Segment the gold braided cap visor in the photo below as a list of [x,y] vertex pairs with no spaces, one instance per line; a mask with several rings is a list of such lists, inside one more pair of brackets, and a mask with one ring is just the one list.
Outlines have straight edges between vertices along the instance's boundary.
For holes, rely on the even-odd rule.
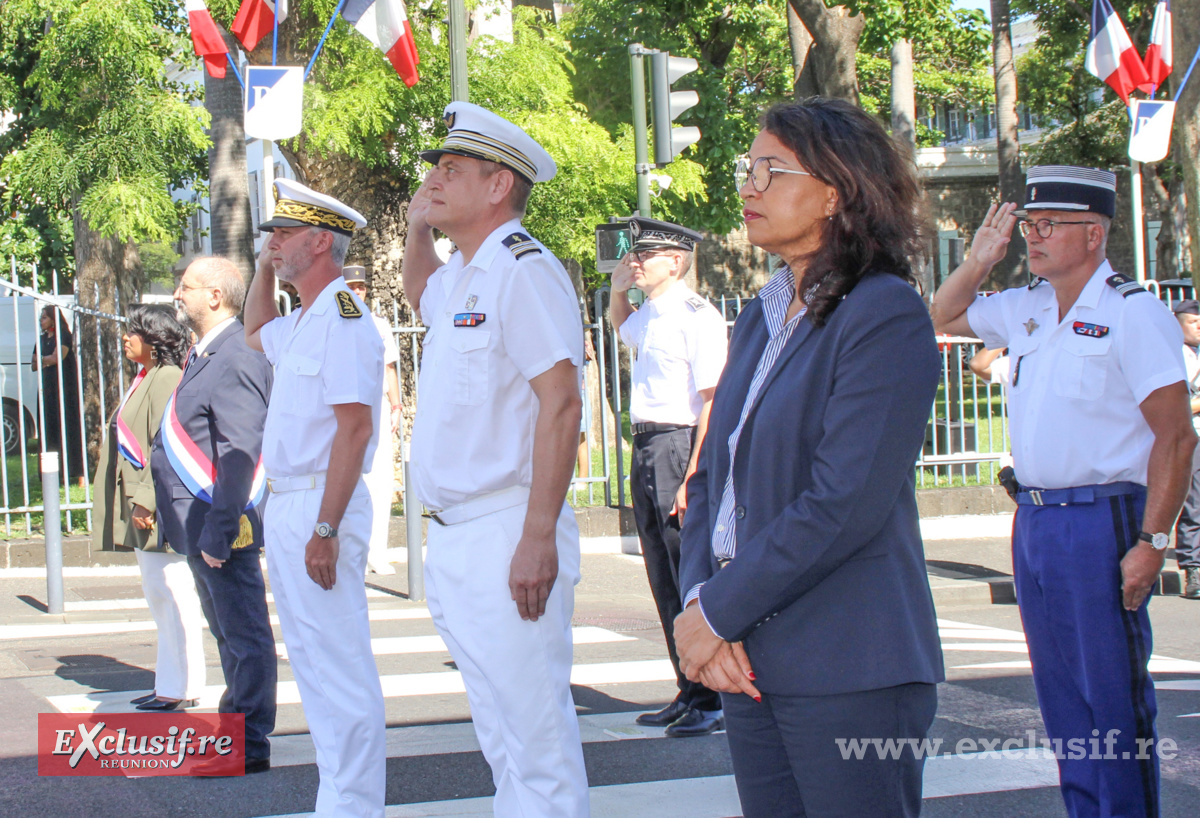
[[355,228],[355,222],[331,210],[315,205],[290,199],[282,198],[276,202],[274,214],[271,220],[260,225],[260,229],[270,230],[276,227],[309,225],[328,229],[346,235],[352,235]]
[[478,132],[457,129],[449,134],[440,148],[422,152],[421,157],[432,164],[436,164],[442,153],[449,153],[496,162],[510,168],[519,174],[531,184],[537,176],[537,169],[533,162],[523,153],[504,143]]

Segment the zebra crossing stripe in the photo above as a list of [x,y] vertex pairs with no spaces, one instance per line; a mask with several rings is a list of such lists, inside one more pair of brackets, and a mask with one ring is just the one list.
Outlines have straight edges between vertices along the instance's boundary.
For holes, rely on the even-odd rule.
[[[586,686],[673,681],[676,677],[669,659],[579,664],[572,668],[571,684]],[[380,677],[384,698],[466,693],[459,671],[434,672],[385,675]],[[61,713],[93,713],[134,712],[129,700],[131,691],[118,691],[50,696],[46,700]],[[277,684],[277,705],[300,704],[299,689],[294,681],[285,681]],[[199,697],[199,709],[216,709],[225,685],[207,685]]]
[[[370,639],[374,656],[449,652],[441,636],[435,634],[424,636],[386,637]],[[573,641],[574,645],[615,643],[620,642],[637,641],[636,637],[626,636],[600,627],[581,626],[572,629]],[[284,642],[276,642],[276,652],[279,658],[287,659],[287,650]]]

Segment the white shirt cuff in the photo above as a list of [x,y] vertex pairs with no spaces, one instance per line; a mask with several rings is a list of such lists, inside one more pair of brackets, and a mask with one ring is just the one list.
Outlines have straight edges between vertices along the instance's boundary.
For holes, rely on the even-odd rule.
[[699,599],[700,590],[704,583],[700,583],[695,586],[689,591],[684,600],[684,606],[685,610],[692,601],[696,601],[702,617],[712,633],[719,638],[724,639],[715,630],[704,611],[703,604]]

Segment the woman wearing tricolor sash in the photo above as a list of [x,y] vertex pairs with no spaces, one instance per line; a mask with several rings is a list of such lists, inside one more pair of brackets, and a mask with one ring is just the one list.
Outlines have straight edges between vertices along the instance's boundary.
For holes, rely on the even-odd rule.
[[165,306],[133,305],[128,310],[129,323],[123,338],[125,356],[140,367],[109,422],[95,475],[93,544],[103,550],[135,550],[142,578],[143,589],[159,635],[154,692],[133,701],[134,705],[164,704],[153,709],[173,709],[201,694],[205,680],[201,608],[187,559],[161,540],[155,526],[155,494],[149,464],[150,445],[158,432],[167,403],[182,376],[182,362],[191,343],[190,333]]

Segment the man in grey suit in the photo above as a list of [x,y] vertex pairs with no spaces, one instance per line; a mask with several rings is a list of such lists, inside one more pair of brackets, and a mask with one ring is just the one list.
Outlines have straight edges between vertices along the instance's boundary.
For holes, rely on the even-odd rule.
[[270,746],[267,736],[275,728],[277,661],[266,601],[260,554],[263,541],[261,444],[273,373],[264,355],[247,347],[238,317],[247,288],[235,264],[221,257],[195,260],[184,273],[174,294],[180,305],[178,317],[198,336],[153,446],[151,460],[162,540],[189,559],[206,619],[217,642],[227,687],[220,703],[219,712],[245,713],[246,745],[245,773],[263,772],[270,769]]

